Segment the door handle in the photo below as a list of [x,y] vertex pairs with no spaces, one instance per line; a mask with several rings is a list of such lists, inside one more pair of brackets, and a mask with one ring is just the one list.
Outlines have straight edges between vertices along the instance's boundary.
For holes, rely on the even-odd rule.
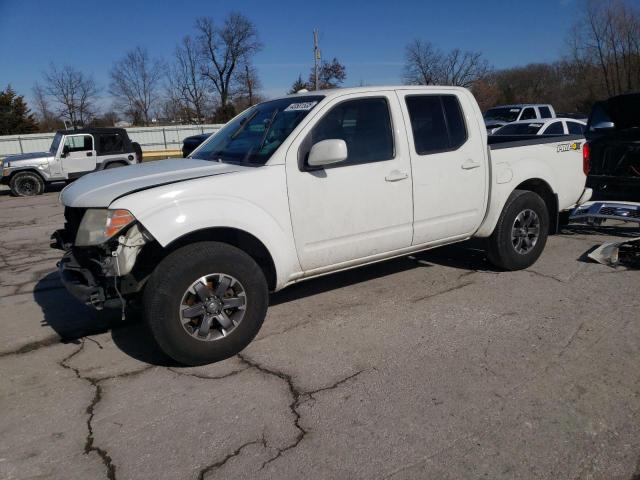
[[93,156],[93,153],[92,152],[88,152],[87,151],[86,156],[89,157]]
[[467,159],[462,163],[461,168],[467,170],[478,168],[481,166],[481,163],[472,159]]
[[394,182],[402,180],[408,178],[408,173],[397,170],[393,170],[385,177],[385,181],[390,182]]

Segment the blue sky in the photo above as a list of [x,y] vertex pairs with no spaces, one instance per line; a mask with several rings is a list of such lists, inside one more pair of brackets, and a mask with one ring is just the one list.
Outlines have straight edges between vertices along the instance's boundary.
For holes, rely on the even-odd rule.
[[146,47],[153,56],[169,58],[178,39],[193,32],[194,18],[206,15],[220,20],[231,10],[238,10],[248,16],[257,26],[265,49],[255,58],[266,96],[284,94],[299,73],[307,77],[312,61],[312,29],[319,28],[322,54],[327,60],[335,56],[346,65],[348,77],[346,85],[401,83],[404,46],[413,38],[425,39],[444,49],[459,48],[482,52],[492,65],[501,68],[557,59],[563,54],[569,27],[577,16],[579,0],[505,0],[389,1],[329,0],[313,2],[276,1],[160,0],[68,0],[62,1],[0,0],[0,89],[9,83],[20,93],[29,97],[31,87],[51,61],[59,65],[68,64],[92,74],[99,85],[105,89],[108,82],[108,72],[113,62],[136,45]]

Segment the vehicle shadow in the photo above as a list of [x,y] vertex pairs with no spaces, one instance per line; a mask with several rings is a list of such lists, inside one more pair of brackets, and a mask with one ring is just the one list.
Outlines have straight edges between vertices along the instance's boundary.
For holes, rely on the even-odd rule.
[[478,242],[468,242],[442,247],[431,250],[346,271],[331,274],[295,284],[271,295],[270,306],[278,305],[331,290],[349,286],[386,276],[417,268],[431,267],[437,265],[460,269],[475,271],[494,271],[494,267],[490,265],[486,259],[485,252],[479,248]]
[[53,329],[61,338],[63,343],[80,343],[84,337],[101,334],[109,333],[115,345],[123,352],[133,358],[150,364],[164,366],[176,366],[174,362],[159,349],[138,312],[134,311],[127,312],[126,320],[122,320],[121,309],[106,309],[97,311],[81,303],[65,290],[61,283],[57,272],[52,272],[41,279],[36,285],[33,292],[35,301],[41,308],[43,316],[40,326]]
[[[36,285],[33,294],[35,300],[43,312],[42,327],[52,329],[62,338],[63,342],[79,343],[87,336],[109,333],[114,343],[122,352],[139,361],[160,366],[179,366],[162,352],[156,344],[139,312],[128,310],[126,320],[122,321],[120,309],[108,309],[97,311],[81,303],[65,290],[61,283],[57,271],[44,276]],[[270,296],[270,306],[282,304],[331,290],[361,283],[417,268],[427,268],[438,265],[467,270],[492,270],[484,256],[483,252],[467,242],[462,244],[444,247],[421,253],[329,275],[299,283]]]

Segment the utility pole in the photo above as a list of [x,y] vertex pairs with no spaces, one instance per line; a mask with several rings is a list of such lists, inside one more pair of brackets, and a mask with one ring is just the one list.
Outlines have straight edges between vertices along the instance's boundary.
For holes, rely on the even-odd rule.
[[318,30],[314,29],[313,33],[314,43],[314,90],[318,91],[319,83],[319,62],[321,58],[321,54],[318,43]]

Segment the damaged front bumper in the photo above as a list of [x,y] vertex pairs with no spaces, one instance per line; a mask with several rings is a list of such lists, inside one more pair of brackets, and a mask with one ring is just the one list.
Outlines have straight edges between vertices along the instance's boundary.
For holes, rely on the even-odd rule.
[[153,239],[138,225],[134,224],[127,232],[105,244],[93,247],[74,247],[72,236],[67,230],[57,230],[51,237],[51,247],[65,251],[64,255],[58,264],[59,275],[64,286],[74,297],[83,303],[99,310],[106,308],[124,308],[126,303],[125,296],[139,292],[146,279],[133,274],[134,265],[143,246]]
[[100,310],[106,307],[118,307],[122,306],[122,300],[119,298],[107,298],[107,289],[106,278],[99,278],[89,269],[82,266],[77,260],[71,251],[67,251],[58,264],[58,269],[61,281],[68,292],[81,302]]

